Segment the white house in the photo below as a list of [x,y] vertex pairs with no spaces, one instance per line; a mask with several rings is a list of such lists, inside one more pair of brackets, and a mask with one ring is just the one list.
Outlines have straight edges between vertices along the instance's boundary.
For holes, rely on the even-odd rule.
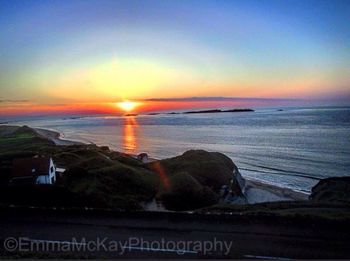
[[56,181],[56,170],[55,166],[51,157],[43,156],[36,156],[31,158],[22,158],[13,160],[12,174],[12,178],[11,182],[18,184],[54,184]]

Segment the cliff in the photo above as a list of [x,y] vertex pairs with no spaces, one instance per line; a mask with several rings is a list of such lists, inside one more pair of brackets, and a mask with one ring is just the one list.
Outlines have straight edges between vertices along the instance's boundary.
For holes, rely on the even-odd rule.
[[310,200],[317,201],[323,201],[343,203],[350,203],[350,177],[331,177],[333,178],[328,178],[321,180],[312,188],[312,192],[310,196]]

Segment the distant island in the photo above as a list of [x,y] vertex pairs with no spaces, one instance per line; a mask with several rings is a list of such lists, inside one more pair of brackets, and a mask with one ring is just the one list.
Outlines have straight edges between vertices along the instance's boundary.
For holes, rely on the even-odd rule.
[[[129,113],[122,115],[119,116],[124,117],[135,117],[141,115],[157,116],[158,115],[169,115],[188,114],[197,114],[216,113],[226,113],[245,112],[254,112],[255,110],[248,108],[239,108],[237,109],[229,109],[225,110],[219,109],[201,110],[195,111],[175,112],[177,111],[171,112],[152,112],[143,114],[143,113],[138,114],[136,113]],[[84,118],[89,116],[73,116],[69,117],[64,117],[63,120],[76,120]],[[8,124],[8,122],[0,122],[0,124]]]
[[[197,114],[214,113],[224,113],[247,112],[254,112],[254,110],[252,109],[246,108],[242,108],[244,109],[235,109],[223,110],[219,109],[203,110],[194,111],[176,112],[170,112],[165,114],[167,114],[171,115],[178,114]],[[150,115],[157,115],[160,113],[153,113],[151,114],[147,114]]]
[[214,109],[212,110],[204,110],[196,111],[192,111],[182,112],[185,114],[189,114],[206,113],[220,113],[237,112],[254,112],[254,110],[252,109],[234,109],[226,110]]
[[159,115],[161,113],[155,113],[151,112],[153,113],[149,113],[146,115]]
[[139,115],[135,113],[127,113],[129,114],[125,114],[124,116],[130,117],[134,117]]

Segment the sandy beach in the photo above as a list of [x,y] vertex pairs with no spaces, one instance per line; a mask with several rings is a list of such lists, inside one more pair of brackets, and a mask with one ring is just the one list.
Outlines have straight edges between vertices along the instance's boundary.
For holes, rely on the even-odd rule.
[[246,183],[244,193],[247,199],[249,204],[278,201],[293,201],[308,200],[308,194],[296,191],[289,189],[276,186],[251,180],[246,179]]
[[80,145],[85,143],[69,140],[63,139],[61,138],[61,134],[58,132],[51,130],[36,128],[35,127],[36,132],[42,136],[43,136],[48,139],[53,141],[56,145]]

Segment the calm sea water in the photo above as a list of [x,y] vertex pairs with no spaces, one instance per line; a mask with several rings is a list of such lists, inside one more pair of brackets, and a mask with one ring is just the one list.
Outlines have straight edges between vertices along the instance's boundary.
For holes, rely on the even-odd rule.
[[49,119],[24,122],[30,126],[52,129],[64,133],[64,138],[86,142],[91,142],[101,145],[106,145],[115,150],[131,153],[147,152],[151,157],[160,158],[166,158],[178,155],[190,149],[201,149],[222,152],[231,158],[236,164],[244,177],[296,190],[309,192],[312,186],[320,179],[333,176],[350,176],[350,108],[307,108],[301,109],[291,108],[281,111],[274,109],[265,109],[254,112],[201,114],[140,116],[134,117],[89,117],[74,119]]

